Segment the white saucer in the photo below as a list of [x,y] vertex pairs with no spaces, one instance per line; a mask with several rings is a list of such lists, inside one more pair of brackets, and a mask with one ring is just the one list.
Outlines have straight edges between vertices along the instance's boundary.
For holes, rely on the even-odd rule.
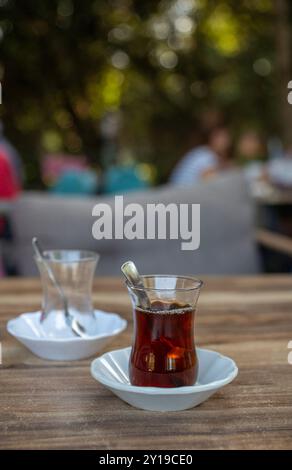
[[112,338],[122,332],[127,327],[127,322],[117,314],[113,313],[109,313],[99,310],[94,311],[97,321],[97,334],[87,338],[83,338],[75,336],[71,338],[56,338],[48,337],[40,322],[40,312],[29,313],[25,313],[7,323],[7,329],[9,333],[17,339],[36,355],[44,359],[67,361],[83,359],[92,356],[102,349]]
[[144,387],[132,386],[129,381],[128,370],[128,366],[131,348],[129,347],[124,349],[116,350],[109,352],[94,360],[91,365],[91,374],[98,381],[124,401],[137,408],[153,411],[175,411],[188,409],[196,406],[208,399],[213,394],[222,387],[232,381],[238,375],[238,368],[233,360],[214,351],[197,348],[197,352],[199,364],[199,370],[198,379],[195,385],[191,386],[172,388]]

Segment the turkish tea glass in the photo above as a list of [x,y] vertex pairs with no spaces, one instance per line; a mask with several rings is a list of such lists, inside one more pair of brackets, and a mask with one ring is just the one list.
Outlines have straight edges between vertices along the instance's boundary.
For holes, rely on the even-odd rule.
[[[129,375],[131,384],[137,386],[168,387],[177,387],[194,385],[196,381],[198,372],[198,362],[195,344],[195,317],[196,307],[203,281],[191,277],[154,275],[156,276],[142,276],[144,287],[134,287],[126,282],[133,306],[134,326],[134,333],[133,344],[129,364]],[[141,290],[145,291],[150,302],[149,309],[142,308],[139,302],[141,298]]]
[[[99,256],[97,253],[79,250],[48,250],[43,253],[46,262],[49,266],[57,282],[61,286],[68,303],[68,310],[86,330],[88,333],[93,334],[96,327],[96,323],[92,301],[92,285],[95,271]],[[36,262],[40,273],[43,291],[42,310],[42,326],[47,335],[61,338],[74,335],[68,327],[64,312],[64,302],[58,290],[50,278],[45,265],[39,258],[35,257]]]

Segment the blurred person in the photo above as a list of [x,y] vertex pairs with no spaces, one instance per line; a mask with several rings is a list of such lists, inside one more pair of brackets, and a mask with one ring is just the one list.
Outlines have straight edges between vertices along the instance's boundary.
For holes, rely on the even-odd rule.
[[97,194],[99,187],[99,182],[97,173],[93,170],[89,169],[69,169],[62,172],[60,176],[51,187],[50,191],[55,194],[60,194],[70,196],[72,195],[77,196],[88,196]]
[[125,164],[119,164],[109,167],[106,171],[104,175],[104,182],[103,189],[105,193],[110,194],[118,194],[145,189],[149,187],[149,183],[143,176],[142,172],[139,171],[139,166],[135,163],[129,163]]
[[[19,194],[20,188],[19,182],[16,174],[7,153],[3,146],[0,150],[0,204],[7,201],[15,198]],[[2,248],[3,244],[7,245],[12,239],[12,234],[9,222],[9,218],[4,215],[0,215],[0,220],[0,277],[4,276],[4,274],[8,271],[7,267],[7,263],[5,263],[3,258],[4,252],[2,254]]]
[[145,165],[141,164],[138,164],[131,149],[126,147],[127,146],[121,147],[117,155],[116,161],[105,170],[103,177],[103,192],[109,194],[113,194],[126,193],[132,191],[145,189],[149,186],[150,182],[147,176],[147,171],[145,172]]
[[12,168],[11,162],[4,148],[0,148],[0,199],[5,200],[14,198],[20,192],[20,187],[18,179],[13,167]]
[[250,182],[257,180],[267,180],[267,168],[266,164],[268,153],[266,143],[263,137],[257,132],[253,130],[248,130],[243,132],[239,138],[237,144],[236,152],[239,164],[244,167],[247,178]]
[[267,168],[268,152],[267,144],[262,135],[253,129],[250,129],[243,132],[239,137],[236,147],[236,156],[238,162],[243,169],[244,174],[248,183],[251,194],[256,197],[261,195],[268,190],[267,186],[268,182],[268,172]]
[[57,154],[48,154],[43,156],[41,164],[41,171],[42,179],[49,188],[50,191],[56,194],[72,196],[76,195],[81,196],[88,196],[97,194],[99,190],[99,173],[98,168],[91,167],[89,164],[88,159],[85,155],[76,155],[56,153]]
[[267,156],[267,151],[266,144],[262,136],[257,132],[253,130],[247,130],[241,134],[238,140],[237,145],[237,152],[239,160],[243,164],[248,164],[251,162],[259,161],[261,162],[265,160]]
[[277,186],[288,189],[292,189],[292,148],[288,148],[285,150],[283,150],[283,154],[280,156],[271,160],[268,166],[268,175],[271,183]]
[[257,132],[253,130],[248,130],[241,134],[237,143],[236,153],[239,163],[246,168],[246,172],[250,177],[259,178],[264,177],[265,173],[266,163],[268,153],[266,144],[262,136]]
[[232,139],[228,128],[223,126],[218,126],[209,131],[206,140],[206,144],[192,149],[183,156],[174,169],[170,177],[170,183],[176,185],[191,185],[203,179],[206,179],[232,167]]
[[237,156],[240,164],[245,167],[245,173],[251,183],[260,181],[269,182],[276,185],[286,187],[292,187],[292,148],[284,150],[278,142],[276,149],[274,144],[273,147],[273,152],[269,154],[267,145],[262,136],[255,131],[247,131],[240,136],[237,145]]
[[8,139],[4,136],[4,127],[2,121],[0,121],[0,151],[5,153],[7,159],[8,159],[13,170],[19,186],[21,186],[23,181],[24,172],[22,163],[21,158],[18,152]]
[[44,183],[49,186],[54,185],[62,175],[64,172],[69,170],[82,171],[88,168],[87,159],[85,155],[76,155],[57,153],[50,153],[42,156],[41,161],[41,176]]

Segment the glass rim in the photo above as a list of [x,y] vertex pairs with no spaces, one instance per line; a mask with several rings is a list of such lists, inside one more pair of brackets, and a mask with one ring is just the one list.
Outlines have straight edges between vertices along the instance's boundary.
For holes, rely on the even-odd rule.
[[[70,249],[52,249],[50,250],[44,250],[43,253],[46,262],[53,263],[61,263],[66,264],[79,262],[93,261],[97,261],[101,255],[93,251],[88,250]],[[72,259],[67,259],[64,257],[59,258],[54,258],[46,257],[47,254],[59,253],[60,255],[65,254],[74,253],[79,255],[84,253],[85,257],[72,257]],[[41,258],[34,254],[34,258],[38,261],[42,262]]]
[[160,274],[158,275],[141,275],[142,280],[146,278],[168,278],[185,279],[191,281],[196,284],[195,286],[187,287],[177,287],[173,288],[167,287],[160,288],[152,287],[144,287],[134,286],[130,284],[128,280],[125,281],[126,284],[130,289],[140,291],[178,291],[183,292],[199,290],[203,285],[203,281],[193,276],[189,275],[168,275]]

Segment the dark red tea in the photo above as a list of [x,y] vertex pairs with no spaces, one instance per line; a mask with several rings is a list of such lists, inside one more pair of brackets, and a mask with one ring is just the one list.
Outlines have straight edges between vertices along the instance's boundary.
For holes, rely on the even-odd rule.
[[167,302],[155,301],[151,303],[151,309],[145,311],[139,307],[135,309],[134,314],[135,341],[132,350],[129,367],[129,371],[131,384],[138,386],[169,387],[177,387],[191,385],[195,383],[197,376],[197,358],[194,343],[194,309],[189,305],[183,305],[176,302]]

